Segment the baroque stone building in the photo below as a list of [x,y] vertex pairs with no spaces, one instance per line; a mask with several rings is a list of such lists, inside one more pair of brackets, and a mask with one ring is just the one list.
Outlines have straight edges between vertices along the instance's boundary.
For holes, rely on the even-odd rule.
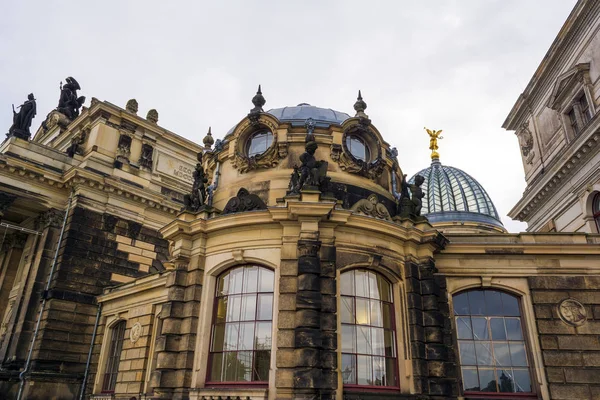
[[[533,101],[555,74],[570,70],[566,57],[588,65],[590,79],[595,82],[595,52],[583,49],[595,43],[599,6],[596,2],[581,0],[576,6],[540,69],[506,121],[507,130],[518,128],[529,187],[523,197],[540,209],[523,208],[530,233],[506,233],[491,198],[472,175],[443,164],[437,150],[437,131],[431,131],[432,164],[409,179],[400,167],[401,154],[389,145],[368,116],[360,91],[352,114],[305,104],[267,110],[260,86],[249,113],[217,141],[210,130],[200,146],[159,126],[156,109],[141,118],[137,101],[131,99],[124,109],[96,99],[79,111],[85,99],[77,96],[79,84],[71,77],[61,89],[60,106],[49,114],[31,140],[23,128],[0,145],[0,187],[2,243],[0,263],[0,398],[47,399],[416,399],[600,399],[600,240],[589,214],[568,211],[597,197],[597,136],[593,128],[597,98],[593,84],[584,86],[590,117],[575,136],[566,133],[571,125],[560,125],[552,143],[543,141],[542,120],[555,111],[546,100]],[[548,175],[572,152],[578,160],[560,175],[577,185],[559,184]],[[547,229],[548,221],[564,221],[568,212],[583,221]],[[574,82],[558,84],[552,103]]]

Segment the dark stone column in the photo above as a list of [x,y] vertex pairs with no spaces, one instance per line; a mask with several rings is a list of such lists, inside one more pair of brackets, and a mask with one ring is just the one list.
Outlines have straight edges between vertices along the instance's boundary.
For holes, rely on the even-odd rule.
[[337,378],[335,371],[337,364],[337,357],[335,351],[337,344],[336,338],[335,305],[335,248],[329,247],[323,250],[326,268],[322,268],[319,252],[321,242],[314,240],[298,240],[298,267],[295,324],[295,351],[296,365],[294,369],[294,399],[334,399],[337,386]]
[[456,398],[458,394],[458,379],[457,354],[453,342],[451,318],[447,297],[446,286],[446,277],[436,274],[437,270],[433,264],[418,264],[408,261],[405,266],[406,286],[408,300],[411,347],[416,392],[425,395],[429,395],[431,399],[441,399]]

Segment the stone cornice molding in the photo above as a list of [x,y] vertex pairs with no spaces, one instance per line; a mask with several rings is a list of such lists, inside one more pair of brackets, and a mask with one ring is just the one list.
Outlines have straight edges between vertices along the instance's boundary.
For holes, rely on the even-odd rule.
[[524,90],[519,96],[502,125],[505,130],[516,130],[522,124],[524,116],[528,114],[530,104],[540,102],[539,97],[545,94],[549,87],[554,84],[556,77],[565,63],[556,62],[562,58],[568,57],[569,53],[574,51],[572,44],[582,32],[592,26],[589,19],[598,14],[597,11],[600,7],[600,3],[594,0],[585,0],[577,3],[577,4],[561,28],[558,34]]
[[[110,287],[105,289],[103,294],[97,297],[98,303],[104,303],[116,299],[134,295],[144,291],[155,289],[164,289],[167,279],[171,272],[169,270],[161,273],[147,276],[121,285]],[[164,290],[164,295],[158,297],[153,300],[153,304],[167,301],[167,290]],[[126,306],[131,306],[131,303]]]
[[553,157],[553,162],[546,167],[546,172],[539,181],[534,181],[530,184],[520,200],[508,214],[509,217],[522,221],[529,221],[530,217],[546,203],[558,190],[560,186],[565,184],[572,175],[582,167],[591,156],[596,153],[600,142],[600,118],[594,118],[587,129],[590,133],[587,135],[580,135],[571,146],[567,147],[564,155]]

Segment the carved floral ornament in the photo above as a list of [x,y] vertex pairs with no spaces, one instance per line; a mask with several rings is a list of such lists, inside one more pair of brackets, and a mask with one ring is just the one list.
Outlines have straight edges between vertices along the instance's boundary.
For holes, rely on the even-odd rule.
[[138,322],[136,322],[132,327],[130,333],[130,339],[132,343],[136,343],[137,341],[141,337],[142,331],[142,325]]
[[[278,165],[279,161],[287,156],[287,151],[288,145],[286,142],[280,143],[277,137],[277,125],[264,116],[264,114],[260,114],[257,118],[247,118],[236,130],[238,132],[235,146],[235,150],[232,162],[232,166],[242,173],[258,169],[265,169],[272,168]],[[263,153],[252,156],[248,156],[247,151],[248,140],[261,129],[266,129],[270,130],[273,136],[273,141],[267,150]]]
[[[338,163],[343,171],[357,174],[374,180],[382,175],[385,167],[385,162],[382,157],[381,146],[379,141],[369,128],[370,121],[362,118],[357,124],[353,125],[345,130],[342,140],[342,144],[331,144],[330,153],[332,160]],[[363,139],[371,155],[370,159],[366,162],[355,157],[347,147],[347,138],[350,136],[356,136]]]

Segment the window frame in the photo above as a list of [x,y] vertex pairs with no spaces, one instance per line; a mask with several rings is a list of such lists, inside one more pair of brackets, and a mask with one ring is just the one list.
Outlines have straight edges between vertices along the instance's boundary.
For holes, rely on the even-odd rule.
[[[541,391],[538,385],[535,367],[536,361],[532,350],[533,346],[529,337],[529,331],[528,324],[526,320],[527,314],[524,304],[524,295],[512,292],[496,286],[466,286],[458,289],[449,294],[449,302],[454,346],[456,350],[459,384],[459,392],[467,399],[473,398],[482,399],[512,399],[516,398],[529,399],[538,399]],[[464,381],[462,371],[462,365],[460,356],[458,332],[456,321],[457,315],[454,314],[454,298],[459,295],[468,293],[474,291],[493,291],[505,294],[514,298],[517,300],[522,337],[522,341],[525,347],[525,354],[527,358],[527,369],[529,373],[531,392],[496,392],[468,391],[464,390]],[[479,317],[491,318],[495,316],[487,313]],[[495,370],[500,369],[494,363],[491,367]],[[490,345],[494,340],[489,339]],[[504,318],[507,315],[497,316]],[[469,314],[470,318],[475,314]]]
[[597,192],[594,196],[592,200],[592,216],[596,225],[596,228],[599,233],[600,231],[600,192]]
[[[378,356],[374,354],[358,353],[347,353],[343,352],[343,348],[342,325],[348,325],[356,327],[363,326],[371,328],[373,325],[350,324],[342,322],[341,315],[341,311],[338,313],[339,345],[338,343],[340,380],[343,390],[354,391],[385,392],[399,392],[401,389],[401,378],[399,361],[401,356],[398,344],[399,336],[403,332],[399,332],[396,314],[396,305],[395,301],[397,296],[395,292],[394,283],[384,274],[378,271],[363,267],[354,267],[356,268],[346,269],[340,272],[339,277],[340,283],[342,274],[358,271],[363,271],[368,273],[372,273],[380,277],[389,284],[391,298],[391,302],[385,302],[391,305],[390,319],[392,327],[393,334],[394,357]],[[371,357],[381,357],[385,359],[389,358],[394,360],[394,366],[395,368],[394,375],[396,386],[365,385],[361,384],[345,384],[342,373],[342,360],[343,354],[350,354],[355,356],[362,355],[367,355]],[[381,299],[376,299],[369,297],[357,296],[356,293],[352,296],[341,294],[341,283],[339,288],[338,302],[340,303],[343,296],[354,298],[354,308],[356,311],[356,299],[359,298],[382,301]],[[341,304],[337,309],[341,310]]]
[[[273,145],[274,139],[274,134],[269,128],[263,127],[255,131],[250,134],[247,139],[245,145],[245,153],[249,158],[253,157],[257,157],[263,154]],[[251,154],[250,152],[252,147],[252,143],[255,138],[261,135],[266,135],[266,146],[263,151]]]
[[[102,372],[101,391],[102,394],[111,394],[115,392],[118,376],[121,357],[125,340],[125,333],[127,329],[127,320],[118,320],[109,327],[110,330],[108,346],[108,353],[104,361],[104,367]],[[107,384],[107,375],[114,375],[114,382],[112,382],[112,388],[106,388]],[[120,347],[118,353],[114,347],[116,342],[116,346]],[[118,328],[120,332],[120,338],[116,336],[118,332]],[[111,382],[109,377],[109,387]],[[116,363],[112,360],[116,359]],[[116,369],[113,371],[113,367]]]
[[[351,155],[355,159],[364,163],[369,163],[371,160],[371,151],[367,140],[355,133],[349,133],[345,138],[345,145]],[[357,142],[361,143],[365,150],[365,159],[359,157],[353,153],[351,144],[353,140],[357,141]]]
[[[205,387],[248,387],[267,388],[271,379],[271,360],[276,351],[273,350],[273,343],[274,337],[273,333],[274,323],[274,318],[276,311],[275,291],[276,287],[276,271],[270,267],[256,263],[249,263],[241,265],[235,265],[222,271],[216,276],[214,281],[215,285],[212,295],[212,310],[210,316],[210,324],[208,343],[208,358],[206,364]],[[243,295],[250,293],[254,293],[257,299],[257,303],[255,307],[255,315],[253,320],[247,320],[232,321],[237,323],[246,322],[254,322],[256,328],[256,322],[269,322],[266,320],[256,320],[258,311],[258,295],[263,294],[272,294],[272,312],[270,321],[271,325],[271,347],[269,350],[269,369],[266,381],[214,381],[210,380],[212,371],[213,359],[213,354],[218,353],[225,353],[225,351],[212,352],[214,330],[216,325],[216,320],[219,302],[219,298],[228,297],[234,295]],[[218,296],[219,280],[226,274],[228,274],[237,269],[249,268],[247,267],[255,267],[273,272],[273,292],[243,292]],[[233,350],[229,353],[239,353],[241,350]],[[255,350],[254,347],[251,351],[253,354],[261,350]],[[242,288],[243,286],[243,277],[242,279]]]

